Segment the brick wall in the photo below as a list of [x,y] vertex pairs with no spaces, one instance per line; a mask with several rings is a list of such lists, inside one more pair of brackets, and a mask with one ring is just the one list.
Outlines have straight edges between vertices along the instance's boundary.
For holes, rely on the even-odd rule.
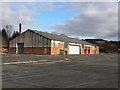
[[[51,49],[47,47],[36,47],[32,48],[28,47],[30,48],[26,47],[28,48],[24,48],[24,53],[27,54],[36,54],[45,55],[43,54],[50,55],[51,53],[50,54],[51,50]],[[45,54],[45,50],[46,48],[46,52]]]
[[52,47],[51,50],[51,55],[56,55],[60,54],[60,49],[57,47]]
[[[34,54],[45,55],[43,54],[50,55],[51,53],[51,48],[50,47],[48,48],[49,47],[32,47],[34,48],[30,47],[25,47],[24,50],[24,54]],[[10,48],[9,51],[9,53],[16,53],[16,48]],[[46,48],[46,54],[45,51],[44,53],[45,49]]]
[[[68,51],[68,49],[64,49],[64,44],[59,44],[59,46],[57,47],[52,48],[54,47],[51,48],[49,47],[50,48],[46,47],[35,47],[34,48],[28,47],[24,48],[24,53],[27,54],[34,54],[45,55],[45,51],[44,53],[45,49],[46,48],[48,49],[46,49],[47,51],[46,55],[59,55],[62,49],[64,53],[65,56],[65,50],[66,52],[67,50],[66,55]],[[83,54],[95,54],[99,54],[99,47],[97,46],[94,51],[92,47],[85,47],[86,49],[86,53],[85,53],[84,49],[81,49],[80,53]],[[9,51],[9,53],[16,53],[16,48],[10,48]],[[90,53],[88,51],[89,48],[90,52]]]
[[[99,48],[98,45],[95,49],[94,51],[93,48],[94,47],[89,47],[87,46],[85,47],[83,48],[85,49],[81,49],[81,54],[99,54]],[[85,51],[86,48],[86,53]]]
[[81,54],[84,54],[84,49],[82,47],[81,52]]
[[52,47],[51,50],[51,55],[59,55],[60,54],[60,50],[64,50],[64,45],[65,44],[61,43],[57,46],[59,47]]
[[0,47],[0,53],[8,53],[9,52],[8,48],[4,48],[6,47],[2,48],[4,47]]
[[14,46],[13,48],[9,48],[9,53],[14,54],[16,53],[16,48]]

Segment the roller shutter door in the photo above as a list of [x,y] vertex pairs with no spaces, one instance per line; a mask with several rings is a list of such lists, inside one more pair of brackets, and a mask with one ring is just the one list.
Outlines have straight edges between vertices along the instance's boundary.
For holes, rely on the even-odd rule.
[[80,47],[79,46],[75,46],[69,45],[69,54],[80,54]]

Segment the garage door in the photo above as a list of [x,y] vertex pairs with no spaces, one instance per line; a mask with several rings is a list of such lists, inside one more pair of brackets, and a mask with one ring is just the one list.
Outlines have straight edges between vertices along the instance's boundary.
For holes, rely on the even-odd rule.
[[69,45],[69,54],[80,54],[80,47],[79,46],[75,46]]

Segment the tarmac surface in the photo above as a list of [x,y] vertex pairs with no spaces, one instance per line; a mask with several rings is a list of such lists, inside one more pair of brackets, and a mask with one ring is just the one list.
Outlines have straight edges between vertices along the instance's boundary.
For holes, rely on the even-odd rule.
[[41,55],[25,55],[7,54],[3,54],[2,57],[2,87],[5,88],[118,88],[118,55],[116,54],[112,54],[92,55],[84,55],[76,56],[78,55],[65,56],[55,55],[57,56]]

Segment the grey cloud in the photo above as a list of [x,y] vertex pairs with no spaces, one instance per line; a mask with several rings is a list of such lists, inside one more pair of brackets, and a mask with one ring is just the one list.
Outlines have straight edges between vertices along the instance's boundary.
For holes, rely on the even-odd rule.
[[116,34],[118,33],[117,26],[118,22],[117,5],[116,3],[70,3],[70,8],[72,8],[72,10],[75,10],[76,14],[77,15],[72,18],[72,19],[67,21],[62,24],[57,25],[53,28],[55,28],[57,32],[62,33],[64,33],[71,36],[76,36],[89,37],[102,38],[107,39],[111,39],[109,40],[116,39],[117,41],[117,36]]

